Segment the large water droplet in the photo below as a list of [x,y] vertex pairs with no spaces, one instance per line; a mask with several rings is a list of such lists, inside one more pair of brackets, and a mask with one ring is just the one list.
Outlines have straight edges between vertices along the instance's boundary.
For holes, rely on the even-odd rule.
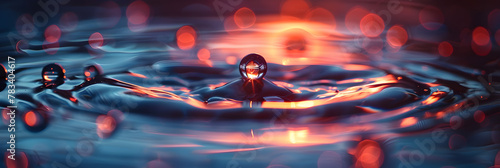
[[261,55],[255,54],[249,54],[242,59],[239,66],[241,76],[246,80],[257,80],[262,79],[265,75],[267,71],[267,64],[265,60]]

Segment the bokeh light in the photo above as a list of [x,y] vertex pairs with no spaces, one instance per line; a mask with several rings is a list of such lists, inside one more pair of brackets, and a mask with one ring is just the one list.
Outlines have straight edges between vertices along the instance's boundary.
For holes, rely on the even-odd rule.
[[191,49],[195,46],[197,35],[197,34],[194,28],[190,26],[183,26],[177,30],[176,35],[177,44],[179,48],[183,50],[187,50]]
[[444,42],[439,43],[438,47],[438,51],[441,56],[448,57],[452,55],[453,51],[454,50],[452,45],[448,42],[444,41]]
[[112,116],[108,115],[99,115],[96,120],[97,130],[96,130],[99,137],[104,138],[108,138],[115,130],[118,124],[116,119]]
[[210,59],[210,51],[208,49],[204,48],[203,48],[199,50],[197,54],[197,57],[200,59],[198,60],[206,61]]
[[24,117],[24,120],[27,125],[33,127],[34,125],[35,127],[37,123],[37,119],[38,121],[36,114],[32,111],[30,111],[26,113]]
[[89,37],[88,42],[91,47],[95,49],[98,49],[102,47],[104,42],[104,39],[101,33],[97,32],[94,33]]
[[487,43],[490,43],[490,36],[488,30],[487,30],[483,27],[477,27],[473,30],[472,34],[472,38],[475,44],[482,46],[489,44]]
[[363,140],[357,145],[356,150],[355,156],[356,160],[354,167],[359,168],[377,168],[381,166],[383,164],[384,156],[383,152],[378,143],[372,140]]
[[236,25],[240,28],[248,28],[254,25],[256,21],[256,16],[254,12],[250,9],[246,7],[245,7],[238,9],[234,14],[234,21]]
[[57,42],[60,38],[61,36],[61,32],[60,28],[56,25],[49,25],[45,30],[44,34],[46,41],[52,43]]
[[4,155],[5,156],[4,159],[5,166],[8,168],[27,168],[31,165],[29,165],[29,161],[27,156],[25,152],[20,152],[16,153],[15,160],[13,160],[9,158],[8,157],[10,153],[9,152],[5,152]]
[[403,127],[407,127],[415,125],[418,121],[419,120],[415,117],[408,117],[404,119],[401,122],[400,126]]
[[148,4],[141,0],[136,0],[129,5],[126,10],[126,15],[129,22],[133,24],[144,24],[148,19],[150,15],[150,8]]
[[485,119],[485,115],[483,111],[478,110],[478,112],[477,110],[474,114],[474,120],[478,123],[480,123],[484,121]]
[[368,37],[376,37],[380,35],[384,30],[385,28],[385,24],[382,18],[376,14],[372,13],[369,13],[362,18],[360,22],[360,29],[363,34]]
[[406,43],[408,39],[408,35],[406,30],[401,26],[397,25],[396,25],[392,27],[387,31],[387,33],[386,38],[389,45],[394,46],[402,46]]

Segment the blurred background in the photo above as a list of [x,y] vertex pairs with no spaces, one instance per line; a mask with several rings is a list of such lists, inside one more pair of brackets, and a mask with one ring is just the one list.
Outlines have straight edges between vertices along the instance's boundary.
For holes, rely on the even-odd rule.
[[[500,74],[500,1],[350,0],[202,0],[180,1],[145,0],[23,0],[5,0],[1,2],[0,47],[3,66],[7,67],[7,55],[16,58],[16,95],[18,107],[16,117],[16,161],[9,160],[4,152],[1,166],[10,168],[43,167],[229,167],[233,168],[258,167],[286,168],[299,167],[398,167],[402,168],[425,167],[498,167],[500,163],[500,104],[498,99]],[[239,65],[241,58],[251,53],[263,55],[267,63],[264,90],[249,90],[242,85]],[[8,141],[9,101],[2,98],[2,125],[0,137]],[[3,86],[0,97],[8,97],[7,89]]]

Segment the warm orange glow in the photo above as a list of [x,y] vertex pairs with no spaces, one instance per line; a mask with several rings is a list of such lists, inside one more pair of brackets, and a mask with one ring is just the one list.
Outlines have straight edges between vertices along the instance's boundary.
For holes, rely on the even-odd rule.
[[209,60],[210,56],[210,51],[208,49],[204,48],[203,48],[199,50],[197,54],[197,56],[199,59],[200,60],[205,61]]
[[352,64],[344,64],[346,65],[342,65],[342,66],[344,70],[353,71],[357,71],[368,70],[373,69],[372,67],[364,65]]
[[196,32],[193,27],[189,26],[181,26],[183,27],[179,28],[177,32],[176,31],[177,44],[180,49],[184,50],[188,50],[194,47],[196,42],[197,35]]
[[226,63],[231,65],[235,65],[237,62],[237,58],[234,56],[227,56],[225,59]]
[[377,168],[381,166],[383,162],[384,155],[383,152],[378,143],[372,140],[363,140],[363,141],[359,143],[356,149],[355,158],[357,159],[355,165],[356,168]]
[[305,142],[309,133],[309,130],[306,128],[302,129],[296,130],[289,130],[288,133],[289,139],[291,144],[301,143]]
[[433,92],[426,100],[422,101],[422,104],[428,105],[434,103],[440,99],[442,97],[446,95],[447,95],[447,93],[442,91],[435,91],[437,92]]
[[360,22],[360,29],[363,34],[368,37],[377,37],[383,32],[385,28],[385,24],[382,18],[376,14],[372,13],[370,13],[363,17]]
[[237,10],[234,15],[234,21],[236,25],[240,28],[248,28],[254,25],[256,18],[255,13],[250,9],[246,7],[244,7]]
[[101,115],[97,117],[96,122],[97,127],[99,132],[106,133],[110,133],[114,131],[117,124],[116,120],[111,116],[105,115]]
[[273,83],[281,87],[287,88],[291,88],[295,86],[292,84],[280,81],[273,81]]
[[259,72],[260,74],[260,69],[258,64],[253,61],[250,61],[246,66],[246,74],[250,79],[254,79],[258,78]]
[[208,86],[211,90],[212,88],[212,90],[225,85],[226,84],[228,83],[224,82],[220,82],[222,83],[214,84],[209,84]]
[[91,76],[90,75],[90,72],[86,71],[85,73],[84,71],[84,75],[87,77]]
[[[284,20],[280,17],[272,16],[263,16],[259,18],[259,22],[252,26],[252,32],[240,32],[236,25],[230,25],[229,19],[233,17],[226,18],[224,26],[227,32],[232,35],[222,38],[216,39],[211,42],[214,46],[218,46],[217,54],[224,55],[245,55],[249,53],[258,53],[266,57],[266,61],[269,63],[292,65],[323,65],[340,64],[349,62],[353,54],[345,51],[340,45],[325,42],[331,40],[344,40],[348,38],[346,35],[331,29],[331,26],[321,23],[302,20]],[[331,55],[335,55],[335,59],[331,59]]]
[[[173,89],[172,88],[158,87],[154,87],[148,88],[120,81],[123,85],[127,85],[129,89],[137,93],[146,95],[155,98],[160,98],[172,100],[182,101],[192,106],[197,108],[210,109],[222,109],[241,108],[242,106],[242,102],[234,100],[220,101],[213,103],[208,104],[204,102],[198,100],[191,97],[179,96],[173,93],[167,91],[172,91]],[[190,91],[184,88],[179,88],[176,90],[181,90],[186,92]]]
[[25,122],[27,125],[32,127],[36,125],[38,120],[37,117],[37,115],[32,111],[30,111],[26,113],[24,117]]
[[453,46],[448,42],[444,41],[439,44],[438,49],[440,55],[446,57],[451,56],[451,55],[453,52]]
[[[378,84],[390,83],[394,83],[398,81],[391,75],[387,76],[382,77],[367,79],[368,80],[363,79],[367,84],[359,86],[350,87],[338,93],[335,92],[335,90],[330,90],[328,95],[335,95],[335,97],[327,97],[313,100],[292,102],[263,102],[261,106],[263,108],[293,109],[303,109],[316,106],[319,106],[332,103],[345,101],[356,100],[362,99],[379,92],[387,86],[382,86]],[[352,81],[360,81],[359,79],[355,79]],[[310,89],[306,88],[300,87],[299,89]],[[314,91],[318,90],[311,90]]]
[[401,26],[397,25],[392,27],[387,31],[387,38],[386,36],[389,45],[394,46],[398,46],[396,47],[402,46],[406,43],[408,39],[408,36],[407,31]]
[[287,17],[303,18],[309,10],[309,3],[304,0],[286,0],[284,4],[282,5],[281,10],[281,15]]
[[436,118],[439,119],[443,118],[445,114],[444,112],[437,112],[436,114]]
[[475,44],[482,46],[489,44],[487,43],[490,43],[490,35],[488,31],[483,27],[477,27],[473,30],[472,34],[472,38]]
[[362,78],[355,78],[351,79],[348,79],[340,81],[335,82],[338,84],[342,84],[355,83],[359,83],[364,81],[364,79]]
[[417,123],[418,119],[415,117],[408,117],[404,119],[403,119],[400,125],[402,127],[407,127],[412,126]]
[[135,73],[130,72],[129,75],[136,77],[143,78],[148,78],[146,76],[141,74]]

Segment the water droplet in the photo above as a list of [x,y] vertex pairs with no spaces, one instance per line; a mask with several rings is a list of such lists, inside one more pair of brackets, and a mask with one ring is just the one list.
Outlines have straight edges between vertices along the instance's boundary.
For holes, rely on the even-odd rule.
[[43,69],[42,72],[43,83],[45,87],[57,86],[62,84],[64,83],[65,75],[65,71],[62,66],[56,63],[46,65]]
[[239,66],[241,76],[245,79],[256,80],[262,79],[265,75],[267,71],[267,64],[265,60],[261,55],[255,54],[249,54],[242,59]]
[[95,65],[90,65],[84,68],[84,72],[85,80],[88,81],[92,80],[101,76],[102,76],[102,68],[97,64],[93,64]]

